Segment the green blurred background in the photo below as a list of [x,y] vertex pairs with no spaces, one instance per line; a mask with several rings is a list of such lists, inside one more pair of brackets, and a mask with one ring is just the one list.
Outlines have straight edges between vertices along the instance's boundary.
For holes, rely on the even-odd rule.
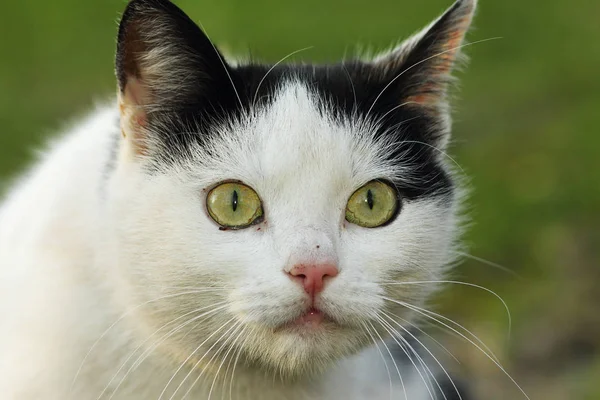
[[[505,311],[497,299],[482,290],[451,284],[437,302],[438,310],[469,328],[497,354],[505,367],[533,399],[600,399],[600,162],[600,0],[558,1],[482,0],[470,41],[503,37],[468,47],[471,66],[461,75],[462,86],[455,103],[454,156],[469,176],[473,190],[468,209],[473,221],[466,237],[472,255],[507,267],[519,276],[470,258],[456,270],[455,278],[489,287],[504,298],[513,313],[513,330],[508,340]],[[115,87],[112,67],[117,20],[126,3],[122,0],[83,1],[79,0],[25,1],[3,3],[0,24],[0,183],[4,184],[28,162],[48,136],[111,95]],[[181,0],[176,2],[203,25],[213,40],[233,53],[248,53],[274,62],[296,49],[315,46],[300,55],[305,60],[331,61],[365,47],[381,49],[419,29],[450,5],[450,0],[293,1],[282,2],[227,0]],[[473,346],[456,336],[431,328],[461,362],[445,361],[446,365],[471,381],[479,399],[523,399],[509,379]]]

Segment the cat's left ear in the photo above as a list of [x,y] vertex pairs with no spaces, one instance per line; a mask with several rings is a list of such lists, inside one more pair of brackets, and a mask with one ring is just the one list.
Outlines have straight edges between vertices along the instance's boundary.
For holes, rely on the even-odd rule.
[[433,117],[441,128],[431,140],[436,146],[444,147],[448,139],[449,128],[449,109],[447,101],[447,94],[448,86],[452,79],[451,73],[460,55],[460,49],[473,17],[476,7],[477,0],[458,0],[440,17],[429,26],[391,51],[376,58],[371,62],[376,72],[382,78],[387,92],[383,94],[387,97],[393,96],[393,103],[414,108]]

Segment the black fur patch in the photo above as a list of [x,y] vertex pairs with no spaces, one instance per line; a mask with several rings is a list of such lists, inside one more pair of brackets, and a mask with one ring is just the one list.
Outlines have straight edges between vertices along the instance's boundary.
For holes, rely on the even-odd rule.
[[[398,98],[393,90],[382,91],[388,83],[389,79],[377,76],[372,65],[359,61],[352,61],[331,65],[281,65],[272,70],[261,85],[257,98],[262,99],[260,106],[265,106],[281,82],[292,78],[303,82],[319,94],[321,98],[331,105],[333,113],[345,117],[358,116],[380,121],[379,135],[391,135],[398,146],[396,150],[391,156],[395,162],[402,163],[410,162],[415,175],[420,180],[410,187],[405,183],[393,182],[399,186],[404,197],[411,199],[436,194],[447,194],[452,190],[452,184],[450,178],[437,162],[439,153],[431,147],[435,145],[435,139],[439,134],[440,124],[433,115],[424,110],[406,106],[390,111],[398,106]],[[269,66],[250,66],[239,67],[235,72],[241,76],[245,86],[240,92],[253,98],[257,83],[264,75]],[[383,94],[374,102],[380,93]]]
[[[409,163],[417,179],[411,186],[395,181],[405,198],[414,199],[426,196],[447,195],[453,191],[451,179],[439,163],[439,151],[434,148],[439,142],[440,137],[447,135],[441,114],[431,108],[412,104],[400,106],[404,98],[415,93],[415,79],[422,79],[428,67],[427,62],[408,70],[414,63],[424,60],[437,50],[430,41],[432,37],[439,41],[443,32],[451,31],[446,24],[453,19],[447,16],[440,21],[439,34],[427,35],[422,46],[414,46],[414,52],[401,55],[413,64],[395,66],[389,62],[383,65],[356,60],[330,65],[279,65],[267,74],[271,65],[253,64],[236,67],[229,66],[200,29],[180,10],[167,0],[134,0],[128,6],[120,26],[116,66],[121,91],[125,87],[128,77],[142,74],[136,62],[136,57],[142,56],[154,42],[146,43],[140,32],[151,32],[145,35],[152,36],[152,16],[160,15],[165,44],[172,44],[191,57],[185,64],[191,78],[178,93],[172,88],[157,88],[164,91],[159,97],[163,102],[157,110],[149,113],[149,123],[159,127],[163,148],[157,156],[163,161],[176,159],[190,149],[190,144],[204,141],[215,125],[240,116],[254,107],[266,107],[283,81],[294,79],[303,82],[321,96],[332,108],[334,115],[367,117],[380,122],[379,135],[390,135],[399,146],[391,156],[396,163]],[[174,26],[164,30],[165,22]],[[195,134],[190,134],[190,129],[194,129]],[[253,105],[254,97],[259,100]]]

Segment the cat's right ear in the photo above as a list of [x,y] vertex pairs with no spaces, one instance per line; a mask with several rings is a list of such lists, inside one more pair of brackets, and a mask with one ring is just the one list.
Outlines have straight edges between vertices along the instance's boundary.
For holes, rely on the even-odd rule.
[[229,75],[229,68],[222,56],[201,29],[182,11],[168,0],[133,0],[128,5],[123,15],[119,28],[116,59],[116,72],[119,88],[119,99],[121,115],[121,128],[124,137],[132,141],[134,150],[139,153],[144,153],[153,139],[148,137],[153,120],[162,114],[170,114],[192,109],[199,110],[209,106],[215,96],[221,97],[233,94],[223,92],[234,91]]

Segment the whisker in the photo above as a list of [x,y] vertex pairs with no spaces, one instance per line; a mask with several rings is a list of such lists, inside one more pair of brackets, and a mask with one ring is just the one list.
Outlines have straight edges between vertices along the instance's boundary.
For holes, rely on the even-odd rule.
[[190,291],[163,296],[155,299],[144,302],[128,310],[124,313],[112,324],[108,327],[92,345],[86,354],[81,363],[70,386],[69,393],[72,393],[73,388],[80,373],[88,358],[92,352],[103,338],[120,322],[126,317],[134,312],[140,308],[144,306],[164,299],[176,297],[188,294],[194,294],[202,292],[202,290],[193,290],[195,291]]
[[494,268],[498,269],[507,273],[519,279],[523,279],[523,277],[519,274],[509,268],[485,259],[472,255],[468,253],[459,251],[455,251],[455,253],[463,257],[468,258]]
[[[442,390],[438,380],[435,375],[431,370],[429,366],[422,357],[410,343],[407,339],[400,335],[400,340],[406,345],[415,356],[419,362],[426,372],[428,380],[432,388],[431,378],[440,391],[444,400],[448,400],[443,390]],[[434,396],[437,398],[437,395]]]
[[[201,361],[217,344],[223,340],[222,344],[208,361],[201,371],[197,378],[195,379],[186,392],[181,398],[181,400],[185,399],[210,365],[216,357],[218,357],[221,352],[225,347],[234,334],[239,330],[237,329],[243,329],[243,326],[241,322],[237,322],[223,334],[205,353],[203,357],[198,361],[190,371],[189,375],[194,371]],[[184,382],[187,378],[187,375],[184,379]],[[231,334],[228,333],[234,330]]]
[[[242,328],[240,332],[236,337],[231,344],[231,345],[225,354],[221,363],[218,368],[210,388],[208,398],[207,400],[210,400],[216,380],[221,369],[227,358],[232,350],[235,349],[235,345],[239,339],[245,332],[247,328],[243,325]],[[225,382],[226,378],[226,373],[223,378],[223,382]]]
[[[525,392],[521,387],[499,362],[495,360],[495,358],[491,356],[478,345],[474,342],[459,332],[455,331],[457,333],[467,340],[480,351],[496,365],[511,381],[528,400],[530,400],[529,396]],[[423,315],[433,319],[433,318],[426,313],[418,309],[420,308],[407,303],[398,301],[383,297],[385,299],[406,307]],[[439,323],[444,324],[438,320],[435,320]],[[445,325],[449,328],[451,327]]]
[[388,285],[399,285],[422,284],[440,283],[445,284],[454,284],[466,286],[476,288],[487,292],[491,294],[497,298],[501,302],[505,309],[507,314],[508,322],[508,339],[510,339],[511,332],[512,328],[512,318],[509,307],[502,297],[495,292],[483,286],[467,282],[456,281],[448,280],[439,280],[435,281],[417,281],[395,282],[381,282],[381,284]]
[[217,56],[227,76],[236,95],[238,101],[241,107],[241,109],[244,109],[243,102],[242,104],[241,98],[231,76],[228,68],[220,53],[210,38],[207,32],[203,26],[201,22],[198,23],[204,32]]
[[448,335],[461,340],[464,340],[460,335],[454,332],[442,325],[439,325],[429,320],[424,319],[420,319],[419,323],[425,325],[430,329],[434,329]]
[[[434,400],[434,396],[432,391],[430,387],[432,383],[428,377],[429,384],[425,379],[421,371],[417,366],[414,361],[412,357],[408,352],[404,345],[399,342],[397,338],[403,339],[401,335],[388,323],[384,320],[377,316],[379,322],[384,328],[404,353],[407,357],[419,375],[429,393],[431,399]],[[422,359],[418,358],[422,366],[424,371],[426,372],[426,366]],[[418,356],[418,354],[411,347],[411,351]]]
[[392,383],[391,374],[387,363],[384,355],[371,332],[370,331],[367,325],[363,323],[362,325],[368,334],[371,338],[377,349],[384,363],[385,368],[387,372],[389,381],[389,387],[390,399],[392,398],[393,392],[393,387]]
[[443,328],[450,329],[450,332],[446,331],[444,332],[455,334],[453,335],[458,335],[459,338],[465,338],[459,331],[455,330],[438,320],[437,318],[444,320],[453,325],[461,329],[469,335],[479,343],[488,353],[493,358],[499,362],[499,359],[487,344],[471,331],[462,325],[455,321],[447,317],[429,310],[413,305],[411,306],[429,315],[430,319],[442,325]]
[[187,331],[179,340],[182,341],[191,333],[196,331],[196,327],[197,328],[199,324],[200,324],[205,320],[200,320],[189,329]]
[[[97,398],[99,400],[104,394],[108,389],[112,383],[132,357],[137,353],[139,349],[155,335],[163,329],[169,325],[189,315],[203,310],[204,309],[218,305],[226,303],[224,302],[220,302],[212,305],[191,311],[176,318],[163,325],[155,331],[147,338],[134,349],[128,357],[121,365],[114,375],[112,377],[103,390]],[[113,396],[118,389],[121,384],[127,375],[127,373],[120,383],[119,383],[113,392]],[[227,306],[217,307],[220,309],[226,307]],[[185,325],[182,324],[178,326]]]
[[357,104],[357,97],[354,83],[350,74],[344,62],[342,62],[341,65],[350,83],[353,95],[354,102],[353,105],[353,110],[356,111],[358,105]]
[[[408,400],[407,394],[404,382],[401,374],[397,364],[394,357],[391,352],[389,348],[381,336],[374,327],[370,321],[369,324],[375,332],[386,349],[393,363],[396,370],[402,386],[405,400]],[[390,398],[392,394],[390,391]],[[377,319],[379,320],[379,318],[377,315]]]
[[[226,387],[227,382],[227,378],[229,371],[233,363],[232,375],[234,373],[237,361],[240,354],[244,346],[248,339],[248,334],[246,334],[247,329],[252,329],[248,326],[245,326],[243,333],[246,335],[239,345],[240,346],[236,346],[237,342],[236,340],[232,345],[237,347],[233,349],[232,356],[229,360],[222,382],[221,387],[221,400],[223,400],[227,392]],[[230,381],[230,385],[234,384]]]
[[[461,338],[470,342],[471,340],[462,333],[443,322],[438,319],[439,318],[447,321],[462,329],[474,338],[486,351],[493,359],[499,362],[499,359],[494,353],[479,337],[462,325],[455,321],[449,318],[431,311],[416,306],[405,302],[401,302],[403,306],[412,309],[422,315],[436,322],[446,328],[450,330]],[[390,301],[395,302],[398,304],[395,300],[383,297],[384,299]]]
[[418,104],[417,102],[413,101],[408,101],[395,106],[389,110],[384,114],[380,117],[377,118],[377,121],[380,122],[384,120],[389,114],[404,106],[411,104]]
[[[193,366],[180,383],[171,396],[168,400],[172,400],[183,385],[202,361],[212,350],[214,348],[233,330],[235,331],[241,324],[241,322],[234,322],[215,342],[206,350],[204,354]],[[200,374],[188,389],[181,399],[185,398],[192,388],[202,375],[206,368],[223,347],[224,343],[215,354],[211,358],[206,364],[202,370]]]
[[276,67],[287,59],[301,52],[314,48],[314,46],[309,46],[292,52],[285,56],[276,63],[273,65],[271,67],[265,74],[259,82],[256,89],[252,104],[253,104],[253,108],[256,104],[257,96],[258,96],[259,90],[262,84],[267,77]]
[[[419,141],[412,140],[408,141],[402,141],[398,143],[398,146],[401,146],[405,144],[418,144],[423,145],[432,149],[436,151],[444,156],[449,159],[452,163],[458,167],[464,176],[466,176],[467,175],[465,171],[456,160],[447,153],[440,149],[432,145],[425,142]],[[407,103],[403,103],[402,105],[409,104]]]
[[366,115],[370,115],[373,108],[379,99],[388,88],[398,79],[407,72],[421,64],[450,52],[453,52],[462,48],[473,45],[493,40],[502,39],[499,37],[490,38],[468,43],[452,48],[446,50],[442,52],[435,54],[420,61],[416,63],[405,69],[390,81],[381,91],[378,95],[373,102]]
[[229,373],[229,371],[236,356],[236,353],[241,349],[239,348],[233,350],[232,357],[229,359],[224,375],[221,385],[221,400],[223,400],[225,396],[226,390],[227,377]]
[[235,289],[233,287],[209,286],[205,287],[187,286],[167,286],[156,284],[145,284],[143,285],[133,285],[141,288],[156,288],[160,290],[173,289],[191,291],[189,290],[212,291],[222,291]]
[[242,344],[238,350],[234,363],[233,369],[232,371],[230,383],[229,388],[229,399],[232,400],[232,391],[234,379],[234,376],[237,364],[242,351],[242,349],[247,341],[254,331],[254,327],[250,332],[250,333],[246,335],[246,337],[242,343]]
[[[453,380],[447,371],[438,359],[433,354],[419,339],[403,326],[396,321],[387,313],[383,312],[384,315],[393,322],[405,332],[409,335],[420,345],[421,345],[440,367],[452,385],[460,400],[462,400],[462,397],[460,393]],[[444,398],[446,398],[444,392],[440,389]],[[396,315],[391,313],[389,314]]]
[[395,316],[404,323],[411,326],[416,329],[422,334],[432,341],[443,350],[455,361],[459,364],[461,364],[461,362],[442,344],[432,336],[422,329],[417,325],[405,319],[394,314],[394,316]]
[[[176,376],[180,371],[188,362],[201,347],[215,335],[231,322],[235,320],[235,317],[233,317],[227,321],[211,334],[201,343],[196,348],[181,364],[175,372],[171,377],[165,386],[165,387],[159,396],[158,400],[162,399],[167,389]],[[172,400],[177,391],[177,389],[173,394],[169,400]],[[181,382],[178,388],[183,384],[183,382]]]
[[[148,349],[144,350],[132,364],[121,379],[108,400],[111,400],[129,375],[133,372],[146,360],[155,349],[167,339],[191,323],[201,318],[206,317],[219,311],[227,307],[227,303],[214,309],[194,317],[181,324],[178,325],[164,335],[156,342],[151,345]],[[143,344],[166,325],[165,325],[155,332],[134,350],[130,357],[125,361],[120,369],[124,367],[125,363],[132,357]],[[197,310],[192,311],[196,312],[206,308],[207,307]],[[222,304],[227,302],[216,303],[218,304]],[[191,312],[183,316],[193,313]]]

